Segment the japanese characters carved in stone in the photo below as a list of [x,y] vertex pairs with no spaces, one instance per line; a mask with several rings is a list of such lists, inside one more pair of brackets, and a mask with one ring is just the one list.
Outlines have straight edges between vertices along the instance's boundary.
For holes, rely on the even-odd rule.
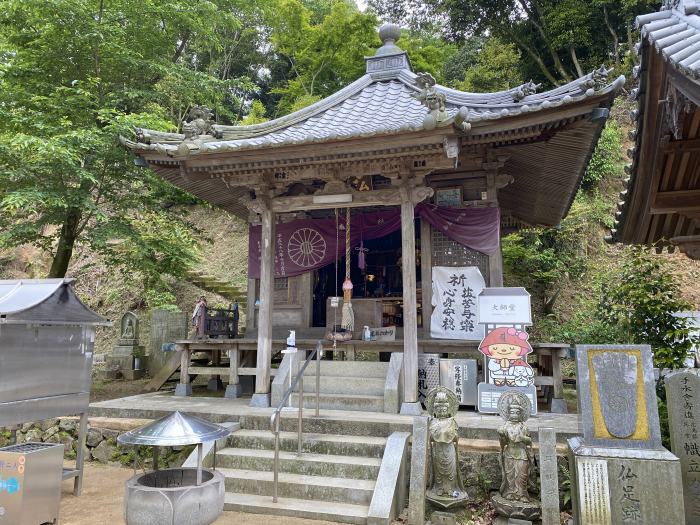
[[429,425],[429,444],[431,467],[426,499],[438,508],[449,509],[465,505],[468,501],[468,496],[464,488],[459,471],[458,448],[458,427],[454,417],[460,404],[454,392],[444,387],[439,386],[428,393],[426,400],[426,405],[431,417]]

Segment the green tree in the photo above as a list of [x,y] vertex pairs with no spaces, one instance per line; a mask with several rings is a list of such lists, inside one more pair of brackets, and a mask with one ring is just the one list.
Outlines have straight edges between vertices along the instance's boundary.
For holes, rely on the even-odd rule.
[[371,54],[378,43],[375,28],[377,19],[372,15],[359,12],[356,7],[340,0],[332,1],[326,6],[327,14],[315,13],[298,0],[280,0],[271,7],[268,20],[271,30],[271,42],[275,53],[289,64],[289,75],[274,87],[273,92],[281,96],[277,109],[280,114],[285,114],[333,93],[364,74],[364,56]]
[[459,88],[466,91],[477,92],[489,92],[505,90],[515,87],[523,83],[519,65],[520,53],[514,44],[507,44],[495,37],[487,40],[477,58],[477,63],[466,71],[465,77]]
[[49,277],[64,277],[77,243],[84,243],[106,255],[109,260],[127,260],[156,281],[161,271],[177,273],[192,255],[194,240],[184,232],[182,217],[172,205],[190,199],[147,170],[137,169],[130,154],[117,143],[119,134],[128,134],[134,125],[174,131],[194,104],[205,104],[226,116],[233,92],[250,84],[244,79],[223,78],[212,73],[217,52],[223,48],[222,37],[238,27],[234,3],[227,0],[192,2],[180,0],[94,0],[78,2],[70,0],[1,0],[0,5],[0,221],[0,246],[15,246],[31,242],[53,256]]
[[700,343],[700,339],[693,332],[688,318],[676,316],[678,312],[691,310],[691,305],[680,298],[680,285],[668,269],[667,264],[662,257],[653,255],[648,249],[641,247],[632,247],[629,251],[619,270],[603,290],[598,313],[600,318],[610,326],[616,329],[619,342],[631,344],[651,344],[655,366],[663,368],[680,368],[694,345]]

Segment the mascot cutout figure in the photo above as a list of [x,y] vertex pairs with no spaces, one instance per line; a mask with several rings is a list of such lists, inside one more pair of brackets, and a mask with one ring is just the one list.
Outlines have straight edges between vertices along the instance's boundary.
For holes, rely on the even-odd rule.
[[491,383],[497,386],[526,387],[534,384],[534,371],[527,362],[527,355],[533,351],[528,341],[528,334],[513,327],[497,327],[490,331],[481,342],[479,349],[488,359],[488,369]]

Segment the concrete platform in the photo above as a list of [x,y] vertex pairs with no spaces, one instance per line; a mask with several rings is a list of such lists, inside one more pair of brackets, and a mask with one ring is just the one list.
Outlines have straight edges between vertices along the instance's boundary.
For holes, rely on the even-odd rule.
[[[156,392],[98,402],[90,404],[90,416],[97,417],[155,419],[177,410],[193,414],[217,422],[246,420],[250,427],[269,431],[269,421],[274,408],[249,407],[250,398],[229,399],[217,397],[176,397],[166,392]],[[365,435],[386,437],[393,431],[412,431],[413,417],[407,415],[341,410],[320,409],[320,419],[314,417],[314,409],[304,409],[304,431],[330,433],[341,427],[345,434]],[[499,416],[478,413],[471,410],[460,410],[456,417],[460,429],[460,438],[498,440],[497,429],[503,422]],[[527,425],[535,441],[540,427],[554,428],[557,433],[557,441],[561,443],[581,433],[577,414],[563,414],[541,413],[527,420]],[[297,410],[289,408],[282,412],[281,426],[283,431],[292,431],[296,429]]]

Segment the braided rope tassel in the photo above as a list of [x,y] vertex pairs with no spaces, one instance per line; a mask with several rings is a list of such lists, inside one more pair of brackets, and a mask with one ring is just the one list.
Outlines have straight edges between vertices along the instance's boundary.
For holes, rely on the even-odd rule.
[[354,330],[354,314],[351,301],[353,285],[350,278],[351,272],[350,268],[351,258],[351,233],[350,229],[351,225],[351,221],[350,208],[346,208],[346,240],[345,244],[346,252],[346,267],[345,280],[343,284],[343,297],[342,320],[342,327],[349,331]]

